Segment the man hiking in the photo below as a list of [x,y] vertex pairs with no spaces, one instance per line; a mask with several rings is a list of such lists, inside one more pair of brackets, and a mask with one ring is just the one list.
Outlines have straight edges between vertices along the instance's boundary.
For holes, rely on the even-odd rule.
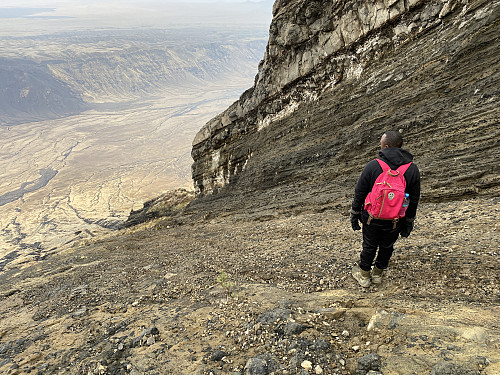
[[356,186],[350,214],[350,219],[353,230],[361,230],[359,220],[363,225],[363,240],[359,263],[353,266],[352,275],[362,287],[368,287],[371,283],[380,284],[384,272],[387,268],[394,249],[393,246],[399,236],[408,237],[413,228],[420,194],[420,173],[418,168],[412,161],[414,156],[402,148],[403,138],[399,132],[393,131],[387,131],[381,136],[379,158],[367,163],[358,181]]

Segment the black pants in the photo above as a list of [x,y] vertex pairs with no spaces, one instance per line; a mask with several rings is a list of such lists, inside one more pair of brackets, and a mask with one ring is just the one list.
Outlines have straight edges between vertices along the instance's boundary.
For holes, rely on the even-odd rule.
[[393,245],[398,238],[401,227],[399,221],[395,229],[392,221],[380,220],[373,219],[369,225],[366,224],[368,219],[368,213],[363,210],[362,217],[363,250],[361,251],[359,267],[363,270],[370,271],[375,258],[375,265],[380,269],[385,269],[387,268],[394,249]]

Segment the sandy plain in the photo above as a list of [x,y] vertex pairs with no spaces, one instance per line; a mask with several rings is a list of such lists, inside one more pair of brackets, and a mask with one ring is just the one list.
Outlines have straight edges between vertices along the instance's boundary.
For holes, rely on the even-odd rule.
[[144,202],[168,190],[181,187],[192,189],[190,170],[192,160],[190,154],[192,138],[203,124],[234,101],[242,91],[250,86],[249,81],[234,79],[230,84],[222,83],[208,84],[204,87],[185,87],[164,92],[164,96],[135,102],[118,104],[112,109],[100,108],[62,119],[29,123],[0,129],[0,257],[7,255],[38,259],[59,245],[83,238],[90,238],[109,231],[111,227],[126,219],[131,209],[139,209]]

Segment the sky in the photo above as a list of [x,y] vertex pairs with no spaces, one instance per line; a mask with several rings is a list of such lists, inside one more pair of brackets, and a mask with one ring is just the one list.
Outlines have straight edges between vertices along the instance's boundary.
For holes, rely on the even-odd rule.
[[[141,0],[0,0],[0,36],[14,36],[22,32],[45,33],[72,30],[81,30],[99,28],[138,28],[203,27],[235,27],[268,28],[272,17],[273,0]],[[18,8],[47,8],[42,11]]]

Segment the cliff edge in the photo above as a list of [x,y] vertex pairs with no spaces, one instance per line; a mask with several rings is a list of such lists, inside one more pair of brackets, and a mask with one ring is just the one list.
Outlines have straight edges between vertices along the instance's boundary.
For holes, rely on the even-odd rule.
[[[500,173],[495,158],[499,151],[500,128],[498,124],[499,62],[498,56],[500,3],[489,1],[430,0],[279,1],[275,3],[268,45],[253,86],[225,111],[204,126],[193,141],[193,178],[198,199],[193,203],[196,209],[255,212],[265,216],[283,212],[325,209],[348,206],[354,185],[364,163],[377,156],[379,136],[387,129],[401,130],[406,140],[405,147],[414,154],[422,173],[423,201],[444,201],[484,195],[499,195]],[[213,204],[222,199],[225,205]]]

